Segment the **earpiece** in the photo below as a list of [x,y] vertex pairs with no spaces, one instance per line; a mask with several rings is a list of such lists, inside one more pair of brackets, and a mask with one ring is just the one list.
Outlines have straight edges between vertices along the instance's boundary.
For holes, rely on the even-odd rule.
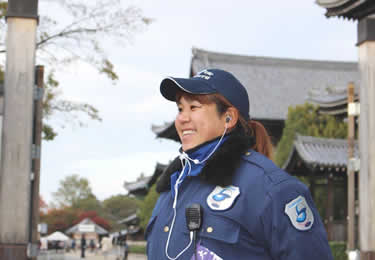
[[231,116],[227,115],[226,119],[226,123],[230,123],[228,122],[231,121],[232,117],[231,119]]

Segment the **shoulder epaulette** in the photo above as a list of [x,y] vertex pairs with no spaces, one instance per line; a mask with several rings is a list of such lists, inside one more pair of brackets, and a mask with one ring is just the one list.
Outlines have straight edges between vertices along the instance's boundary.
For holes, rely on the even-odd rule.
[[291,176],[289,175],[272,162],[272,161],[265,156],[253,150],[248,150],[242,157],[244,160],[259,167],[263,169],[265,173],[275,185],[286,180],[290,178]]

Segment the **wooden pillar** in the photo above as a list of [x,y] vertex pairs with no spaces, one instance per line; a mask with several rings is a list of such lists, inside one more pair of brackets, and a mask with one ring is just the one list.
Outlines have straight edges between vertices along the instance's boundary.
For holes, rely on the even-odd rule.
[[360,216],[359,222],[360,228],[360,242],[361,260],[375,259],[375,169],[375,19],[365,18],[358,22],[358,39],[359,61],[359,66],[361,77],[360,100],[360,105],[361,109],[359,131],[360,158],[359,189],[359,194]]
[[[44,87],[43,89],[44,81],[43,83],[44,75],[44,66],[36,66],[35,74],[36,80],[36,92],[34,106],[33,137],[34,157],[32,161],[32,172],[31,189],[30,202],[32,210],[31,215],[30,221],[31,229],[31,234],[29,234],[29,238],[32,243],[33,248],[34,252],[38,252],[38,229],[37,229],[39,221],[39,201],[40,197],[39,193],[40,179],[41,157],[42,130],[43,93]],[[35,260],[38,258],[34,257],[31,259]]]
[[333,236],[333,213],[334,201],[333,178],[330,172],[327,177],[327,205],[326,209],[327,229],[327,234],[328,240],[332,240]]
[[[347,167],[347,180],[348,178],[347,185],[348,194],[347,215],[347,250],[351,251],[355,249],[355,170],[351,167]],[[355,119],[354,115],[349,107],[348,112],[348,161],[354,157],[354,149],[355,127]],[[349,83],[347,88],[348,98],[348,106],[351,106],[351,104],[354,104],[354,83]]]

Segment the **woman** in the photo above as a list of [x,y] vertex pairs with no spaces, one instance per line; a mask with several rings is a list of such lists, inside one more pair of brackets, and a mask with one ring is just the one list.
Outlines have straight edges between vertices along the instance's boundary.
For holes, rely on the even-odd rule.
[[[148,260],[174,259],[226,259],[289,260],[332,259],[324,228],[307,187],[295,178],[289,175],[273,164],[270,159],[272,146],[267,132],[260,123],[250,120],[249,113],[249,99],[245,88],[233,75],[223,70],[209,69],[201,72],[191,79],[167,78],[162,81],[160,88],[162,94],[166,99],[176,102],[178,109],[175,126],[182,144],[179,157],[172,162],[161,176],[156,187],[160,195],[146,230]],[[189,219],[185,220],[185,211],[192,203],[199,204],[202,209],[202,218],[195,242],[187,226]]]

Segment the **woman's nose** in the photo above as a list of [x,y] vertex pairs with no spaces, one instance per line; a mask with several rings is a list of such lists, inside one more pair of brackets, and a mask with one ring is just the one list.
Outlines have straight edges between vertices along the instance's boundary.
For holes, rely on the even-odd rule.
[[180,122],[188,122],[190,119],[190,115],[186,112],[180,112],[177,116],[176,120]]

